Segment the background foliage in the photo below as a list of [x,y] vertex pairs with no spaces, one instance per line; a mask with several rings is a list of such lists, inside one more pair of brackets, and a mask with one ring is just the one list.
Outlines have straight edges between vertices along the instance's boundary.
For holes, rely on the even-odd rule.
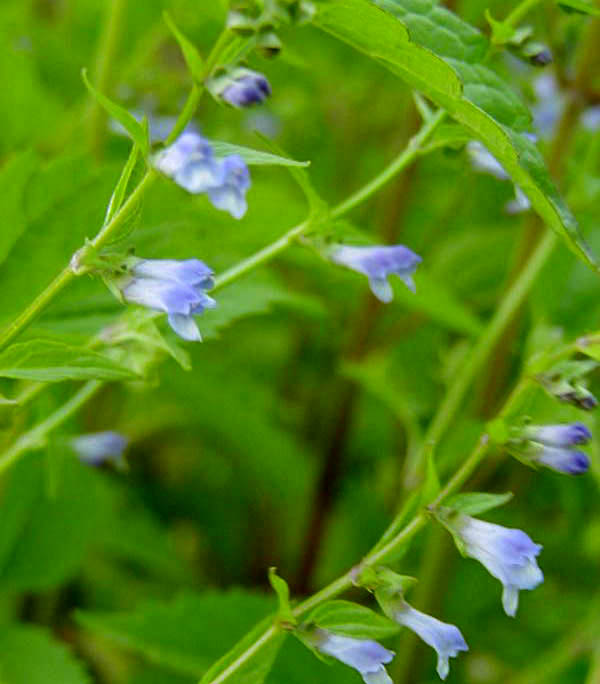
[[[376,243],[405,243],[423,257],[415,296],[395,284],[395,301],[384,307],[375,302],[364,280],[295,245],[270,264],[220,291],[217,308],[198,320],[205,342],[184,347],[192,362],[186,371],[170,358],[143,380],[130,379],[131,368],[86,357],[23,406],[0,401],[0,436],[5,445],[68,400],[83,376],[110,381],[40,449],[28,453],[0,480],[0,682],[9,683],[183,684],[197,681],[213,662],[277,606],[266,575],[272,565],[288,580],[295,598],[318,589],[356,563],[375,544],[412,482],[407,475],[429,422],[541,231],[531,212],[509,216],[503,207],[513,196],[512,184],[475,172],[460,144],[435,148],[348,217]],[[100,116],[81,79],[80,69],[97,65],[113,3],[96,0],[5,0],[0,4],[1,156],[0,326],[5,326],[35,298],[101,224],[106,206],[131,144]],[[401,560],[402,572],[421,579],[412,596],[414,605],[461,626],[471,650],[453,663],[449,681],[471,684],[534,682],[571,684],[600,681],[600,624],[597,614],[600,553],[599,456],[593,443],[591,473],[577,480],[527,468],[494,453],[475,476],[475,489],[515,493],[510,505],[487,514],[491,521],[528,530],[541,545],[545,584],[523,596],[519,618],[511,621],[498,608],[498,584],[474,562],[462,560],[440,530],[426,529]],[[316,26],[282,26],[283,51],[276,60],[252,53],[249,65],[268,75],[274,95],[259,108],[237,111],[203,98],[194,122],[208,138],[264,149],[258,129],[296,160],[310,160],[309,174],[320,196],[333,206],[380,171],[418,130],[419,120],[410,88],[390,70]],[[158,181],[123,229],[119,247],[153,258],[201,258],[220,273],[305,219],[305,200],[285,167],[253,165],[248,214],[239,222],[165,180]],[[463,461],[488,419],[494,416],[531,353],[599,329],[598,276],[561,241],[544,267],[518,313],[477,374],[464,408],[436,448],[442,463]],[[165,8],[203,54],[207,54],[226,20],[226,3],[185,0],[150,0],[120,3],[119,31],[103,89],[128,109],[157,117],[176,117],[191,87],[191,77],[161,13]],[[538,38],[554,53],[554,64],[540,69],[498,50],[488,64],[529,107],[536,107],[535,79],[551,72],[579,110],[600,103],[598,20],[565,12],[549,1],[527,16]],[[593,253],[600,254],[599,136],[572,115],[557,144],[542,140],[540,145]],[[68,362],[74,357],[64,345],[80,346],[124,309],[98,279],[84,276],[63,292],[18,340],[49,339]],[[358,683],[359,675],[339,664],[324,664],[294,640],[288,638],[268,675],[267,684],[314,682]],[[130,438],[128,473],[85,467],[64,445],[69,435],[114,429]],[[397,682],[436,682],[433,655],[404,632],[384,642],[398,652]],[[446,2],[463,20],[489,34],[484,10],[503,18],[509,9],[501,0]],[[539,390],[528,398],[527,413],[542,423],[576,419],[577,409],[558,405]],[[583,43],[597,46],[584,82],[574,81]],[[16,397],[27,375],[3,372],[1,395]],[[0,368],[13,368],[26,352],[23,347],[0,354]]]

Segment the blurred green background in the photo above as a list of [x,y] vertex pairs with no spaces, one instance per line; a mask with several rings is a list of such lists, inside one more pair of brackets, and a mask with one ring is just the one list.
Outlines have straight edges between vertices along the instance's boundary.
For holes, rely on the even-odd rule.
[[[274,605],[267,583],[267,567],[276,566],[297,596],[317,589],[351,566],[375,543],[404,495],[406,466],[456,370],[493,313],[521,257],[532,214],[509,216],[504,210],[513,185],[473,171],[464,150],[439,150],[423,158],[348,218],[376,242],[404,243],[423,257],[415,297],[397,284],[392,305],[377,305],[361,276],[332,266],[300,246],[219,294],[219,307],[198,320],[205,343],[187,347],[194,367],[187,372],[168,359],[145,384],[109,385],[41,451],[29,454],[0,481],[0,680],[5,684],[39,683],[190,684]],[[129,149],[129,141],[103,125],[102,146],[91,155],[88,142],[92,105],[80,78],[82,66],[93,72],[110,3],[106,0],[2,0],[0,7],[0,177],[5,221],[20,222],[19,239],[11,244],[0,241],[0,326],[8,322],[45,287],[85,238],[94,236]],[[577,480],[528,469],[514,460],[493,459],[478,474],[476,489],[515,493],[514,501],[487,518],[525,531],[545,548],[539,560],[547,580],[537,591],[524,593],[516,621],[500,610],[500,587],[476,562],[461,559],[448,540],[432,529],[417,539],[397,567],[422,579],[412,603],[461,628],[471,650],[453,662],[448,682],[573,684],[600,681],[600,619],[597,615],[600,553],[599,460],[594,443],[592,473]],[[307,26],[282,29],[283,51],[275,60],[251,55],[250,66],[268,75],[274,94],[265,105],[246,111],[228,110],[204,96],[194,123],[207,137],[262,148],[255,129],[271,137],[295,159],[308,160],[314,185],[333,204],[369,180],[401,150],[420,123],[410,92],[395,76],[317,29]],[[239,222],[163,179],[155,186],[126,238],[140,257],[201,258],[219,272],[273,240],[304,217],[304,199],[282,167],[253,167],[248,214]],[[541,336],[568,340],[600,328],[598,278],[560,244],[536,283],[519,318],[478,379],[461,414],[438,450],[459,464],[514,383],[523,362]],[[205,55],[221,30],[227,9],[216,0],[125,1],[117,50],[105,89],[125,106],[158,117],[176,117],[192,85],[179,51],[160,15],[165,8]],[[41,335],[83,342],[123,310],[100,281],[84,277],[60,297],[24,337]],[[576,125],[560,156],[561,183],[592,247],[599,253],[600,172],[594,134]],[[568,82],[588,20],[548,4],[530,17],[538,37],[553,49],[556,64],[545,68]],[[128,474],[86,468],[64,452],[61,440],[72,434],[114,429],[131,439]],[[359,683],[359,675],[340,665],[329,668],[289,639],[267,680],[269,684]],[[70,382],[48,388],[26,407],[0,406],[0,427],[4,443],[63,403],[75,390]],[[404,635],[389,645],[403,655],[397,682],[436,682],[434,653]],[[535,104],[532,82],[544,71],[499,55],[492,63],[530,105]],[[508,4],[502,1],[458,0],[451,9],[486,32],[485,9],[504,17]],[[530,416],[552,422],[578,418],[577,411],[554,403],[540,392],[530,399]],[[595,69],[584,94],[589,105],[600,99],[600,69]],[[590,650],[590,633],[596,637],[596,657]],[[0,393],[15,387],[4,380]]]

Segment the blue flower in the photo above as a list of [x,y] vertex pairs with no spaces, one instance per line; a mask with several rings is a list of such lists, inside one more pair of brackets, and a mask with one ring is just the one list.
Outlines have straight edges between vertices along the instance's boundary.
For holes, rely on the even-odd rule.
[[460,651],[467,651],[468,647],[460,630],[455,626],[441,621],[417,610],[401,599],[394,604],[389,606],[388,611],[391,617],[397,622],[409,628],[437,652],[437,671],[440,678],[445,679],[449,672],[449,658],[457,656]]
[[592,436],[588,428],[581,422],[540,426],[528,426],[523,432],[523,436],[530,441],[530,447],[525,454],[535,462],[559,472],[574,475],[581,474],[587,471],[590,465],[588,457],[582,451],[568,448],[572,446],[588,443]]
[[461,552],[465,555],[481,562],[491,574],[503,584],[502,604],[507,615],[514,617],[518,606],[518,592],[522,589],[532,590],[543,582],[543,575],[536,561],[542,547],[532,541],[528,535],[521,530],[508,528],[480,520],[461,514],[447,524],[454,537]]
[[121,469],[124,465],[123,453],[127,446],[128,440],[118,433],[111,431],[103,431],[105,432],[92,433],[74,438],[69,442],[71,446],[77,454],[82,462],[95,466],[99,466],[107,462],[114,463],[112,464]]
[[533,457],[535,461],[555,471],[571,475],[577,475],[585,473],[589,468],[590,463],[586,454],[582,451],[555,447],[543,446]]
[[330,250],[329,258],[336,263],[347,267],[367,276],[372,293],[382,302],[390,302],[393,298],[393,291],[387,279],[390,274],[395,274],[401,278],[410,290],[416,291],[412,276],[422,258],[403,245],[387,246],[363,247],[337,245]]
[[136,261],[130,269],[130,275],[121,285],[122,296],[128,301],[155,310],[167,313],[170,326],[182,338],[191,341],[201,341],[201,336],[193,316],[216,306],[216,302],[203,291],[213,286],[212,270],[202,262],[196,259],[190,259],[182,261],[170,260],[142,260]]
[[246,193],[250,186],[250,178],[248,169],[245,163],[241,157],[237,155],[230,155],[223,160],[222,165],[222,181],[220,185],[208,190],[208,194],[212,203],[216,208],[228,211],[234,218],[239,219],[243,217],[247,209],[247,203],[245,197]]
[[395,654],[374,641],[358,639],[332,633],[326,630],[318,629],[314,643],[315,648],[321,652],[334,658],[358,671],[366,684],[393,684],[384,666],[392,660]]
[[233,73],[220,94],[221,98],[232,106],[239,108],[244,107],[263,102],[271,93],[271,89],[267,79],[263,74],[246,69],[240,69]]
[[153,162],[155,167],[187,191],[193,194],[207,193],[210,200],[215,207],[227,211],[237,219],[241,218],[247,210],[245,195],[250,186],[250,178],[247,166],[239,155],[231,155],[216,160],[211,143],[197,133],[188,132],[181,135],[175,143],[156,155]]

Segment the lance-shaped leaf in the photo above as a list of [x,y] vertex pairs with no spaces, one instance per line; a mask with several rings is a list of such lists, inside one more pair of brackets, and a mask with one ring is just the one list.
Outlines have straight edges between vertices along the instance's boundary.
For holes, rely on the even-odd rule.
[[482,142],[526,195],[541,218],[558,234],[563,237],[576,254],[596,270],[600,268],[581,236],[575,219],[559,196],[536,146],[526,134],[530,119],[529,111],[496,73],[482,63],[489,48],[487,38],[433,0],[321,0],[314,22],[321,28],[365,53],[401,77],[404,81],[442,107],[477,139]]
[[165,22],[169,28],[179,45],[189,70],[196,81],[200,82],[204,75],[203,70],[204,66],[202,58],[196,47],[179,29],[167,11],[163,11],[163,17]]
[[132,114],[124,108],[116,103],[92,86],[88,78],[86,69],[82,69],[82,77],[86,86],[90,92],[107,113],[120,123],[131,137],[133,141],[137,143],[144,155],[147,155],[149,150],[149,140],[147,119],[143,118],[142,123],[138,122]]

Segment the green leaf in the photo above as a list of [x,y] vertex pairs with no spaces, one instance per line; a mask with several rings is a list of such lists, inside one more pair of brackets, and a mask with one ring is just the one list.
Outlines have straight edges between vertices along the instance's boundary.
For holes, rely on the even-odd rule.
[[28,151],[15,157],[5,164],[0,172],[0,195],[2,199],[2,229],[0,233],[0,265],[5,260],[15,243],[27,227],[27,222],[24,203],[24,196],[28,183],[39,164],[37,157],[32,151]]
[[[273,617],[267,617],[252,630],[206,672],[199,684],[210,684],[216,680],[220,684],[263,684],[287,635],[279,629],[272,627],[275,632],[271,635],[268,631],[273,621]],[[260,637],[269,633],[269,638],[264,640]]]
[[577,13],[597,16],[600,15],[600,9],[589,0],[557,0],[557,4],[560,8],[569,13]]
[[299,161],[291,159],[287,157],[224,142],[220,141],[210,141],[216,157],[223,157],[235,154],[241,156],[244,161],[249,165],[277,165],[297,167],[306,167],[310,165],[310,161]]
[[495,494],[479,492],[469,492],[455,495],[444,501],[444,506],[450,508],[467,515],[478,515],[487,511],[501,506],[508,502],[514,495],[510,492],[499,494]]
[[201,82],[204,76],[204,64],[201,55],[193,43],[180,31],[167,11],[163,11],[163,16],[164,20],[178,43],[180,47],[189,70],[196,81]]
[[0,354],[0,377],[50,382],[58,382],[66,380],[81,380],[98,379],[107,381],[132,379],[137,377],[131,370],[106,356],[82,347],[76,347],[57,341],[46,339],[35,339],[27,342],[14,344]]
[[273,567],[269,569],[269,581],[279,600],[279,618],[284,621],[293,625],[297,622],[290,605],[290,593],[288,585],[286,581],[277,575],[276,568]]
[[496,157],[515,183],[523,190],[542,219],[558,234],[563,237],[574,252],[595,269],[599,267],[580,234],[576,220],[564,204],[553,184],[537,147],[525,134],[531,115],[512,90],[490,69],[482,63],[488,50],[488,42],[483,35],[432,0],[321,0],[315,22],[321,28],[365,53],[398,75],[412,87],[424,94],[458,121]]
[[324,603],[317,607],[307,618],[307,622],[334,633],[361,639],[381,639],[395,635],[400,629],[399,625],[386,617],[378,614],[367,608],[349,601],[339,600],[333,600]]
[[186,593],[169,602],[150,601],[140,604],[133,612],[99,613],[77,611],[76,621],[87,629],[139,654],[150,661],[190,676],[199,677],[218,659],[228,657],[230,646],[240,639],[260,621],[272,623],[271,615],[275,606],[272,597],[236,590],[226,592],[211,591],[200,594]]
[[107,113],[121,124],[129,134],[132,139],[139,146],[145,157],[149,152],[149,142],[147,124],[138,122],[132,114],[124,108],[114,102],[93,87],[88,78],[86,69],[82,69],[82,77],[85,84],[89,91],[103,108],[107,111]]
[[55,640],[47,630],[34,626],[13,625],[0,629],[0,683],[5,684],[49,684],[50,681],[62,684],[88,684],[92,681],[81,665],[73,656],[65,644]]

